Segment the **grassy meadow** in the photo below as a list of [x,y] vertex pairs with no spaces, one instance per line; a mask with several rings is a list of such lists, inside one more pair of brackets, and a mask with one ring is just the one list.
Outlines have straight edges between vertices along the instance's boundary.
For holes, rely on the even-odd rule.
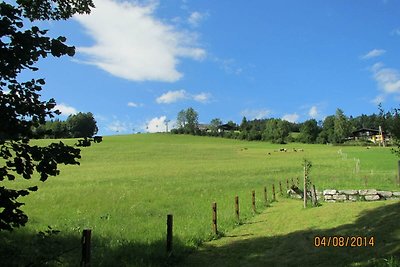
[[[0,241],[8,246],[0,246],[0,255],[17,258],[17,265],[25,265],[30,262],[44,263],[48,260],[55,265],[76,266],[80,259],[80,237],[83,229],[90,228],[93,232],[92,246],[93,266],[113,266],[116,261],[121,266],[143,266],[174,265],[205,241],[213,239],[211,232],[211,202],[218,202],[218,227],[224,235],[237,227],[234,215],[233,203],[235,195],[239,195],[243,223],[254,217],[251,207],[251,191],[256,190],[258,212],[266,209],[262,197],[263,187],[267,186],[270,197],[272,183],[278,189],[279,180],[286,189],[286,179],[302,177],[302,162],[305,157],[312,162],[311,179],[318,189],[353,189],[372,188],[386,190],[400,190],[396,182],[397,168],[397,158],[390,152],[390,148],[374,147],[368,149],[364,147],[295,144],[277,145],[261,142],[250,142],[217,138],[179,135],[155,134],[139,134],[135,135],[104,137],[102,143],[83,148],[81,166],[61,166],[61,174],[42,183],[35,179],[29,182],[19,180],[11,184],[16,187],[23,187],[29,184],[38,184],[40,190],[22,199],[26,204],[22,209],[30,216],[27,226],[12,233],[0,233]],[[174,237],[175,253],[173,257],[166,258],[165,249],[166,216],[169,212],[174,215]],[[61,232],[57,234],[36,234],[49,226]],[[36,140],[37,144],[45,144],[50,140]],[[278,152],[280,148],[286,148],[288,152]],[[41,255],[49,249],[47,257]],[[75,140],[65,140],[67,144]],[[359,209],[353,215],[358,216]],[[51,242],[51,251],[47,246]]]

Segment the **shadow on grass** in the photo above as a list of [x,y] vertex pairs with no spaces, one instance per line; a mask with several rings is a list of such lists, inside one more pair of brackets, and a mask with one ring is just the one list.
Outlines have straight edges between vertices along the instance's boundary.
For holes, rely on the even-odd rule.
[[[203,250],[197,251],[185,259],[192,249],[186,246],[174,237],[174,255],[167,255],[164,240],[150,243],[137,243],[126,240],[110,240],[106,238],[98,237],[93,232],[92,247],[92,266],[241,266],[384,266],[400,266],[400,203],[396,202],[361,214],[355,223],[343,225],[330,229],[311,229],[295,232],[281,236],[255,238],[237,241],[221,247],[207,247]],[[0,232],[0,266],[79,266],[81,257],[80,234],[57,233],[49,229],[43,234],[31,233],[24,229],[20,229],[12,233]],[[360,247],[314,247],[314,240],[315,236],[361,236],[374,237],[374,246]],[[389,265],[390,260],[395,263]],[[268,222],[264,223],[268,228]]]
[[[81,259],[81,238],[79,234],[73,235],[67,235],[64,233],[52,233],[36,234],[28,233],[24,229],[20,229],[13,232],[0,232],[0,266],[79,266]],[[166,251],[166,241],[163,240],[145,244],[141,243],[137,243],[126,240],[121,241],[117,240],[112,241],[105,239],[96,237],[94,232],[92,237],[91,262],[91,266],[175,266],[191,249],[184,246],[182,242],[174,237],[174,254],[168,255]]]
[[[355,223],[343,225],[330,229],[311,229],[295,232],[282,236],[256,238],[236,241],[220,247],[209,246],[192,254],[181,266],[325,266],[400,266],[400,202],[391,204],[361,213]],[[316,236],[322,237],[333,236],[351,236],[374,237],[374,246],[348,247],[314,247],[314,240]]]

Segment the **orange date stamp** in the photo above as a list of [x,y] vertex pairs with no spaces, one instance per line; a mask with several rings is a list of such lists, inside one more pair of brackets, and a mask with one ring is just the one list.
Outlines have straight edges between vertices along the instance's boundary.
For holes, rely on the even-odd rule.
[[320,247],[373,247],[375,244],[375,240],[374,236],[366,237],[368,236],[315,236],[314,239],[314,246],[319,248]]

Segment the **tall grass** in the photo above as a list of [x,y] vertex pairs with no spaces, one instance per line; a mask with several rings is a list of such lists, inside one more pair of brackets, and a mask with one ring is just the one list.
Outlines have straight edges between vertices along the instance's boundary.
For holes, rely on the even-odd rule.
[[[277,187],[279,180],[286,189],[286,180],[302,176],[302,162],[305,157],[312,162],[313,166],[310,178],[317,188],[356,189],[361,188],[396,189],[395,179],[397,160],[387,148],[340,147],[324,145],[309,145],[299,144],[277,145],[261,142],[249,142],[216,138],[158,134],[143,134],[139,135],[104,137],[104,142],[82,150],[81,166],[61,166],[61,175],[39,184],[39,191],[30,195],[24,199],[26,204],[23,209],[29,216],[29,224],[20,234],[31,234],[50,226],[61,231],[61,235],[79,237],[82,229],[89,228],[93,229],[94,244],[98,244],[94,251],[97,255],[95,265],[105,265],[114,257],[121,260],[128,258],[132,261],[151,263],[150,257],[164,259],[164,245],[166,222],[166,215],[171,212],[174,216],[174,235],[179,244],[178,251],[184,252],[188,249],[195,248],[205,240],[211,239],[211,203],[215,201],[218,205],[218,222],[220,232],[227,232],[236,225],[234,213],[234,196],[240,196],[241,218],[245,220],[253,216],[251,205],[251,190],[256,190],[257,210],[265,208],[262,199],[263,186],[267,186],[270,194],[272,183]],[[360,159],[360,170],[355,172],[355,158]],[[72,258],[78,257],[80,251],[72,251]],[[132,255],[133,247],[140,251],[139,255]],[[287,148],[287,152],[276,152],[282,147]],[[27,183],[18,181],[15,186],[23,186]],[[49,140],[34,141],[42,145]],[[127,249],[119,251],[122,246]]]

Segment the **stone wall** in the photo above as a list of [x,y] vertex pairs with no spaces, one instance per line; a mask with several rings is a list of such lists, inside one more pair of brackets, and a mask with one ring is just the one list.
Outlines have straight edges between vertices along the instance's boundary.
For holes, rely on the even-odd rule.
[[[317,199],[322,200],[328,202],[338,202],[361,201],[367,201],[388,200],[400,200],[400,192],[392,191],[381,191],[374,189],[350,190],[345,190],[328,189],[321,191],[317,191]],[[298,194],[292,190],[288,190],[288,195],[293,198],[302,198],[303,196]]]

